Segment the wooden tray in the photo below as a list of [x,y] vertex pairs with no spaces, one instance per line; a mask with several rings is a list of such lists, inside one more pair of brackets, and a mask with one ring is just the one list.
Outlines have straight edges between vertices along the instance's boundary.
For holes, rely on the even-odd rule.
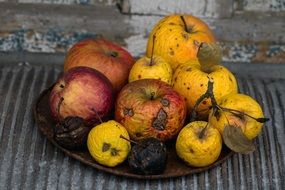
[[205,167],[196,168],[188,166],[181,160],[179,158],[176,154],[174,143],[170,144],[168,147],[168,156],[167,165],[164,173],[157,175],[141,175],[133,173],[128,166],[127,161],[118,166],[113,168],[106,167],[98,163],[94,160],[92,158],[88,151],[89,150],[79,151],[72,151],[68,150],[57,144],[53,138],[53,132],[52,128],[56,124],[53,120],[51,116],[48,101],[49,96],[51,89],[50,88],[43,91],[36,102],[34,109],[34,114],[35,120],[39,129],[48,140],[67,155],[81,162],[97,169],[103,171],[117,175],[122,176],[135,178],[140,179],[159,179],[163,178],[176,177],[191,174],[198,173],[207,170],[216,166],[220,164],[229,158],[234,152],[224,146],[220,156],[216,162],[209,166]]

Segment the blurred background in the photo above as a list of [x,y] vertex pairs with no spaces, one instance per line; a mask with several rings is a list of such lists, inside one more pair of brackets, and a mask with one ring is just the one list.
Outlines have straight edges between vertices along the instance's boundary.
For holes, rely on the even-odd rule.
[[189,13],[199,17],[208,23],[223,47],[224,54],[223,60],[231,62],[266,63],[285,63],[285,0],[172,0],[0,0],[0,51],[3,59],[9,52],[9,59],[20,55],[36,56],[39,53],[52,53],[63,54],[69,49],[71,45],[83,38],[94,37],[101,35],[122,45],[130,51],[133,56],[139,56],[144,54],[146,45],[146,40],[152,28],[157,21],[166,15],[174,13]]

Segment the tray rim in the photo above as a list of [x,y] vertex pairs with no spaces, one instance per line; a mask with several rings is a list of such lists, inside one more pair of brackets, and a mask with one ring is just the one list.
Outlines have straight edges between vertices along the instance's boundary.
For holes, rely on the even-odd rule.
[[[91,163],[86,160],[82,159],[78,154],[74,155],[76,151],[71,151],[63,147],[56,143],[56,141],[51,138],[50,138],[43,132],[39,126],[39,123],[42,122],[37,113],[38,105],[40,101],[46,94],[48,92],[53,88],[54,84],[49,87],[43,90],[35,101],[33,107],[33,112],[35,123],[39,129],[44,138],[47,138],[48,142],[52,143],[55,147],[59,148],[65,155],[70,157],[88,166],[90,166],[103,172],[111,174],[118,176],[129,178],[144,180],[151,180],[162,179],[175,178],[200,173],[216,167],[217,166],[221,164],[233,156],[236,153],[233,151],[231,151],[221,159],[208,166],[204,167],[198,167],[194,169],[196,170],[188,170],[190,171],[183,174],[162,175],[164,174],[152,175],[143,175],[132,173],[122,173],[122,172],[115,169],[115,167],[107,167],[100,164],[95,161]],[[186,165],[185,163],[185,167],[189,167]]]

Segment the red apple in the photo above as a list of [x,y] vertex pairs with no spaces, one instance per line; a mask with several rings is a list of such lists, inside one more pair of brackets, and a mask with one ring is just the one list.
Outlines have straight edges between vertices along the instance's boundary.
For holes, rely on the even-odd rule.
[[120,92],[117,98],[115,108],[115,119],[125,127],[133,140],[140,140],[149,137],[159,138],[160,140],[165,141],[172,139],[177,135],[183,126],[186,115],[186,104],[183,98],[166,83],[156,79],[141,79],[127,84]]
[[49,99],[49,103],[51,112],[55,120],[59,121],[69,116],[74,116],[83,117],[85,125],[92,125],[99,122],[100,118],[107,118],[111,111],[114,103],[113,98],[113,90],[112,86],[110,82],[103,74],[96,70],[91,68],[85,67],[77,67],[71,69],[65,73],[62,77],[58,79],[51,92]]
[[64,71],[68,71],[70,69],[74,67],[81,66],[85,66],[93,68],[103,73],[111,82],[114,88],[117,93],[127,82],[129,73],[131,68],[134,63],[134,59],[128,52],[118,45],[103,38],[96,39],[86,39],[79,42],[74,45],[69,51],[65,59],[64,67]]

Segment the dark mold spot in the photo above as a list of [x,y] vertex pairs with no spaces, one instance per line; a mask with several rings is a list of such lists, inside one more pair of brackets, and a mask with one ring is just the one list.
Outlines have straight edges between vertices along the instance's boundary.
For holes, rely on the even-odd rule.
[[186,33],[182,34],[182,37],[186,40],[190,39],[189,38],[188,34],[184,34]]
[[105,143],[104,141],[102,148],[102,152],[105,152],[109,150],[111,146],[111,144],[109,143]]
[[141,75],[138,75],[138,78],[141,79]]
[[192,153],[194,153],[194,151],[191,147],[189,151]]
[[177,25],[175,23],[171,22],[170,21],[169,25]]
[[187,90],[190,90],[190,87],[187,87]]
[[205,105],[207,104],[207,101],[205,101],[201,102]]
[[60,88],[64,88],[64,85],[62,84],[60,84]]
[[135,133],[136,137],[141,137],[143,135],[140,133],[136,133],[136,135]]
[[193,42],[195,46],[199,47],[200,45],[200,43],[196,40],[193,41]]
[[131,117],[134,115],[133,109],[131,108],[124,108],[123,113],[125,117],[127,115]]
[[111,148],[111,156],[117,156],[119,154],[119,150],[118,150],[115,148]]
[[161,108],[158,113],[156,119],[155,117],[152,125],[152,127],[158,130],[164,130],[167,122],[167,113]]
[[176,47],[179,47],[179,44],[177,44]]
[[200,84],[200,87],[203,87],[203,84]]
[[168,99],[164,98],[163,97],[160,101],[161,103],[164,107],[168,107],[170,103]]

